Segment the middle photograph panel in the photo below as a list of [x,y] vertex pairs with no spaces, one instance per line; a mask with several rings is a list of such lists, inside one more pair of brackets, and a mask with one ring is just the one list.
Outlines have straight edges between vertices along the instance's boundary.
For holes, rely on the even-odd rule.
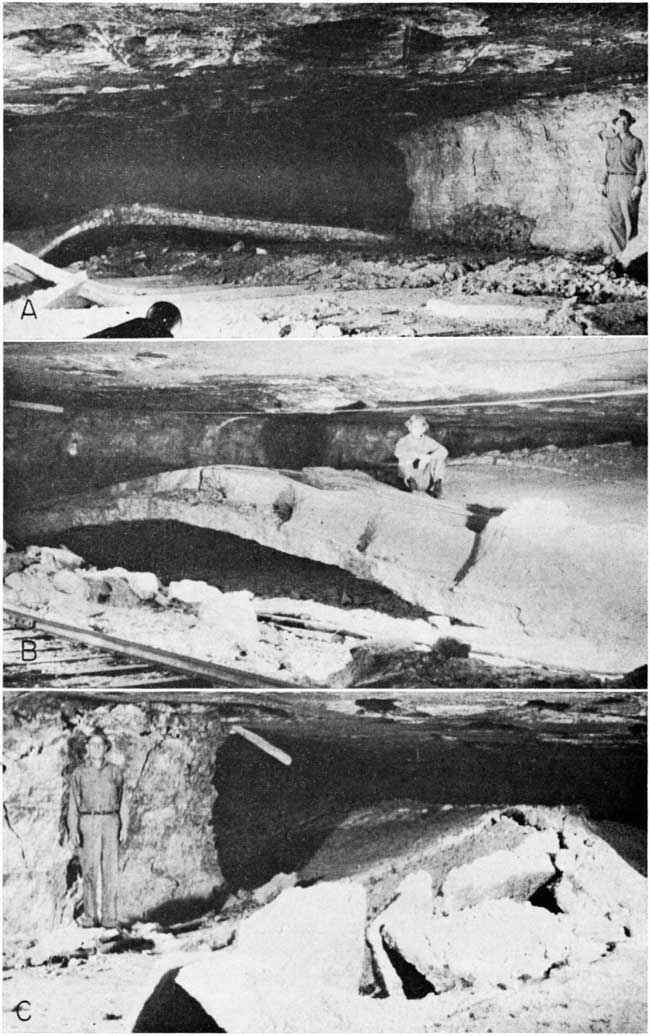
[[321,351],[311,342],[144,342],[8,343],[5,348],[5,683],[12,687],[114,686],[381,687],[640,687],[646,660],[647,477],[646,347],[643,338],[559,339],[359,340],[354,347],[333,340]]

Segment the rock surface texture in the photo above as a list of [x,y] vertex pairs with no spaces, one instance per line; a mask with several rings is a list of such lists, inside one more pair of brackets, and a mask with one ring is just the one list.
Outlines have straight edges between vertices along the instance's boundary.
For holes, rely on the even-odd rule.
[[[633,111],[638,119],[633,132],[647,143],[647,102],[644,90],[631,86],[553,99],[545,97],[518,101],[515,105],[458,117],[440,119],[401,138],[400,145],[406,159],[408,183],[413,193],[411,227],[434,238],[514,247],[531,245],[556,251],[580,252],[603,247],[607,242],[607,212],[599,189],[604,169],[604,146],[597,134],[621,106]],[[642,207],[639,236],[647,235],[647,204]]]
[[71,923],[80,906],[79,867],[67,837],[65,823],[70,775],[82,758],[84,735],[96,728],[104,730],[113,744],[108,759],[123,768],[129,815],[129,835],[121,854],[119,888],[120,918],[125,920],[164,913],[173,916],[176,901],[210,903],[222,882],[211,826],[214,757],[223,735],[217,722],[206,723],[206,710],[199,707],[182,711],[158,703],[140,707],[133,704],[97,705],[80,697],[72,706],[44,696],[38,710],[17,701],[4,712],[4,922],[5,940],[30,941],[40,932]]
[[[466,865],[450,869],[450,840],[432,849],[430,865],[404,876],[391,903],[372,918],[378,885],[360,878],[282,891],[277,899],[241,923],[232,943],[225,949],[203,954],[172,974],[172,959],[165,994],[173,1004],[173,983],[195,1000],[219,1028],[232,1032],[311,1032],[518,1031],[642,1031],[645,1025],[645,940],[647,883],[579,819],[556,809],[521,807],[508,812],[521,833],[515,845],[470,862],[476,873],[493,871],[493,882],[477,882],[478,901],[464,905],[452,896],[467,877]],[[586,867],[584,882],[603,897],[599,905],[578,896],[567,914],[553,896],[565,880],[556,862],[569,851],[575,876]],[[529,876],[511,889],[518,897],[542,881],[538,856],[543,855],[553,876],[547,883],[547,905],[507,895],[507,863],[499,853],[518,858],[520,876]],[[375,998],[364,995],[362,955],[364,933],[375,962]],[[163,1002],[160,985],[145,999],[150,1022]],[[481,822],[498,830],[506,815],[486,814]],[[633,927],[616,927],[624,915]],[[136,1019],[135,1031],[146,1031]]]
[[[214,214],[225,212],[361,227],[367,221],[405,226],[408,198],[396,143],[401,136],[415,199],[411,226],[436,236],[470,234],[475,241],[531,243],[563,250],[599,244],[591,162],[599,148],[592,125],[623,105],[632,108],[642,98],[647,44],[644,5],[497,3],[344,4],[170,5],[103,5],[8,3],[4,14],[5,106],[14,131],[7,136],[9,210],[17,228],[79,215],[88,209],[130,202],[166,203]],[[43,140],[76,156],[54,171],[46,161],[49,150]],[[84,120],[86,151],[76,150],[79,120]],[[42,152],[30,147],[30,137],[38,134]]]
[[[99,526],[128,521],[171,519],[252,539],[273,549],[344,568],[356,577],[378,583],[428,612],[461,620],[469,628],[463,638],[476,650],[499,650],[513,658],[603,672],[625,672],[643,664],[646,623],[645,584],[645,537],[641,529],[616,529],[617,551],[611,551],[611,534],[577,516],[566,504],[533,498],[523,500],[488,522],[482,534],[469,531],[468,513],[422,495],[405,495],[358,472],[338,472],[325,468],[306,468],[290,475],[270,470],[216,466],[168,473],[80,495],[22,516],[21,537],[29,539],[84,525]],[[20,592],[20,575],[12,572],[7,578]]]
[[[155,74],[157,89],[171,93],[210,73],[218,85],[235,93],[241,114],[263,113],[287,103],[286,84],[297,73],[311,77],[308,95],[289,98],[299,104],[350,106],[376,100],[375,119],[430,111],[426,98],[413,97],[414,72],[449,109],[489,104],[505,92],[518,94],[546,83],[558,89],[575,89],[594,64],[605,78],[623,74],[638,65],[645,48],[643,7],[632,3],[618,13],[600,4],[587,8],[564,6],[550,12],[541,4],[529,4],[514,13],[495,4],[279,4],[244,11],[235,4],[220,4],[218,9],[171,7],[106,3],[99,12],[75,3],[61,3],[52,12],[43,4],[8,3],[4,21],[7,102],[12,113],[25,114],[84,110],[90,95],[102,114],[110,114],[121,91],[133,102]],[[207,110],[222,110],[225,99],[217,89],[202,100]],[[247,75],[255,85],[256,97],[250,96]],[[377,87],[383,83],[392,87],[385,96]],[[463,89],[449,90],[460,79]]]

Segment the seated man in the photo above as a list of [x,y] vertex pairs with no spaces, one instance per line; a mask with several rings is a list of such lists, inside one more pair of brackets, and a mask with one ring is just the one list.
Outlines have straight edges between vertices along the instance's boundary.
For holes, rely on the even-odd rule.
[[180,311],[174,304],[164,301],[160,301],[153,304],[148,310],[144,318],[136,318],[102,330],[86,337],[90,339],[119,338],[173,338],[172,330],[176,327],[181,325],[182,319]]
[[436,498],[442,497],[442,481],[445,471],[445,462],[448,455],[447,449],[426,434],[429,426],[425,418],[417,414],[411,416],[405,425],[410,432],[397,441],[395,448],[399,473],[409,491],[426,492]]

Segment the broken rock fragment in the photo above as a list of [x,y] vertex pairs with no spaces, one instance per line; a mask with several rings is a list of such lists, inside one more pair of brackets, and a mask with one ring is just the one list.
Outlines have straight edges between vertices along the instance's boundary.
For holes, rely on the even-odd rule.
[[81,599],[85,599],[88,595],[88,586],[82,577],[78,574],[68,569],[61,569],[52,575],[52,584],[55,589],[61,592],[80,597]]
[[230,1032],[304,1032],[329,1031],[337,1026],[323,1027],[326,1017],[338,1014],[357,997],[363,960],[366,911],[366,894],[362,885],[348,881],[320,883],[309,888],[288,888],[268,905],[242,922],[233,944],[181,969],[176,979],[181,988],[196,1000],[221,1028]]
[[366,938],[371,950],[376,971],[381,982],[389,996],[404,997],[403,984],[394,967],[387,952],[384,940],[384,931],[401,932],[404,938],[409,940],[408,955],[407,959],[412,963],[417,959],[425,960],[427,955],[427,945],[423,930],[423,920],[431,918],[433,911],[433,892],[431,875],[425,871],[418,871],[407,876],[398,888],[395,900],[369,924]]
[[220,641],[231,643],[244,651],[253,651],[259,640],[259,632],[256,612],[252,603],[253,594],[247,591],[235,591],[224,595],[217,591],[219,595],[206,597],[197,608],[200,624],[212,627],[218,635]]
[[510,850],[500,850],[452,870],[445,880],[442,888],[443,898],[443,908],[446,912],[476,905],[484,900],[508,898],[519,901],[527,900],[543,885],[552,879],[556,873],[551,857],[559,848],[558,836],[553,830],[531,833],[520,846]]
[[21,554],[26,565],[37,564],[43,572],[55,572],[61,569],[76,569],[85,563],[81,557],[64,547],[57,548],[44,546],[30,545]]
[[183,580],[170,582],[168,589],[169,597],[173,600],[190,605],[197,605],[208,599],[217,596],[221,596],[221,591],[205,582],[200,580],[183,579]]
[[550,967],[565,962],[569,953],[568,929],[558,921],[558,917],[529,903],[519,903],[508,899],[490,900],[446,916],[440,913],[420,923],[419,933],[385,924],[382,930],[384,941],[420,972],[439,994],[462,985],[507,983],[521,978],[542,979]]
[[151,600],[155,597],[159,590],[159,582],[157,577],[154,573],[148,572],[128,572],[128,581],[131,588],[136,595],[140,600]]
[[555,888],[555,897],[559,908],[578,924],[589,928],[598,925],[602,927],[603,920],[612,921],[636,938],[647,939],[647,880],[624,860],[603,839],[576,828],[563,832],[566,845],[556,856],[556,865],[562,876]]

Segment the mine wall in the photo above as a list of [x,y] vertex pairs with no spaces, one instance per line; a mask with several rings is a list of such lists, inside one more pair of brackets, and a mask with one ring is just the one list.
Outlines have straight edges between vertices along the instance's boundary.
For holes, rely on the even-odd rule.
[[16,700],[4,717],[4,929],[17,936],[71,922],[81,891],[80,867],[66,839],[65,823],[69,780],[73,769],[84,760],[85,736],[96,728],[104,731],[112,742],[111,760],[124,768],[129,809],[129,838],[120,863],[121,902],[126,916],[172,920],[179,910],[184,916],[210,907],[223,884],[212,829],[214,757],[226,735],[218,719],[201,707],[178,710],[157,702],[97,705],[81,695],[63,704],[41,693],[36,704]]
[[[6,21],[7,82],[5,200],[11,232],[54,226],[100,206],[144,202],[213,213],[417,232],[431,239],[484,246],[581,252],[601,246],[604,222],[598,183],[604,148],[597,133],[622,105],[636,116],[634,133],[647,140],[647,103],[644,85],[646,23],[642,5],[513,5],[476,4],[426,5],[291,5],[240,14],[226,5],[216,13],[197,9],[161,13],[134,5],[129,15],[103,4],[103,29],[88,15],[64,5],[56,22],[37,5],[9,4]],[[159,97],[150,92],[153,77]],[[51,160],[63,151],[65,162]]]
[[[120,481],[203,464],[229,464],[297,470],[313,466],[367,470],[385,481],[397,484],[394,444],[402,434],[406,410],[356,411],[326,414],[246,415],[241,416],[164,411],[65,408],[60,412],[5,408],[4,449],[6,500],[9,512],[20,503],[38,502],[47,486],[48,497],[70,494]],[[535,449],[550,444],[568,448],[596,443],[629,441],[638,446],[646,441],[646,401],[643,395],[632,398],[558,400],[555,404],[505,403],[482,409],[466,404],[423,410],[438,440],[447,447],[451,458],[497,450]]]
[[[637,741],[610,740],[590,745],[559,740],[531,755],[522,753],[521,742],[532,735],[524,727],[506,736],[488,722],[483,733],[456,730],[463,740],[444,739],[427,726],[388,724],[375,699],[357,699],[357,715],[322,714],[306,695],[262,695],[254,702],[235,695],[152,693],[144,705],[141,693],[7,693],[5,697],[4,926],[16,941],[71,923],[80,908],[81,888],[78,864],[66,836],[65,823],[69,778],[81,759],[85,735],[99,728],[113,744],[108,758],[123,768],[129,814],[128,838],[121,852],[120,901],[123,919],[175,924],[223,907],[229,894],[256,889],[282,872],[305,884],[353,876],[368,888],[370,916],[387,906],[405,872],[419,865],[441,875],[496,848],[514,848],[527,832],[514,813],[483,822],[481,803],[535,802],[541,805],[585,805],[595,822],[615,818],[619,824],[642,825],[646,815],[641,786],[645,758]],[[235,734],[238,721],[249,725],[292,758],[287,767]],[[485,771],[485,753],[493,735],[490,769]],[[441,803],[453,801],[458,812],[441,812]]]
[[[603,146],[597,137],[608,112],[617,110],[624,102],[638,114],[633,133],[647,142],[647,99],[645,90],[635,84],[560,97],[522,100],[510,106],[458,117],[443,117],[402,137],[399,143],[406,160],[408,185],[413,193],[410,228],[431,238],[488,246],[525,247],[529,245],[558,252],[584,252],[604,246],[606,226],[599,192],[604,169]],[[647,235],[647,202],[641,209],[639,236]]]

